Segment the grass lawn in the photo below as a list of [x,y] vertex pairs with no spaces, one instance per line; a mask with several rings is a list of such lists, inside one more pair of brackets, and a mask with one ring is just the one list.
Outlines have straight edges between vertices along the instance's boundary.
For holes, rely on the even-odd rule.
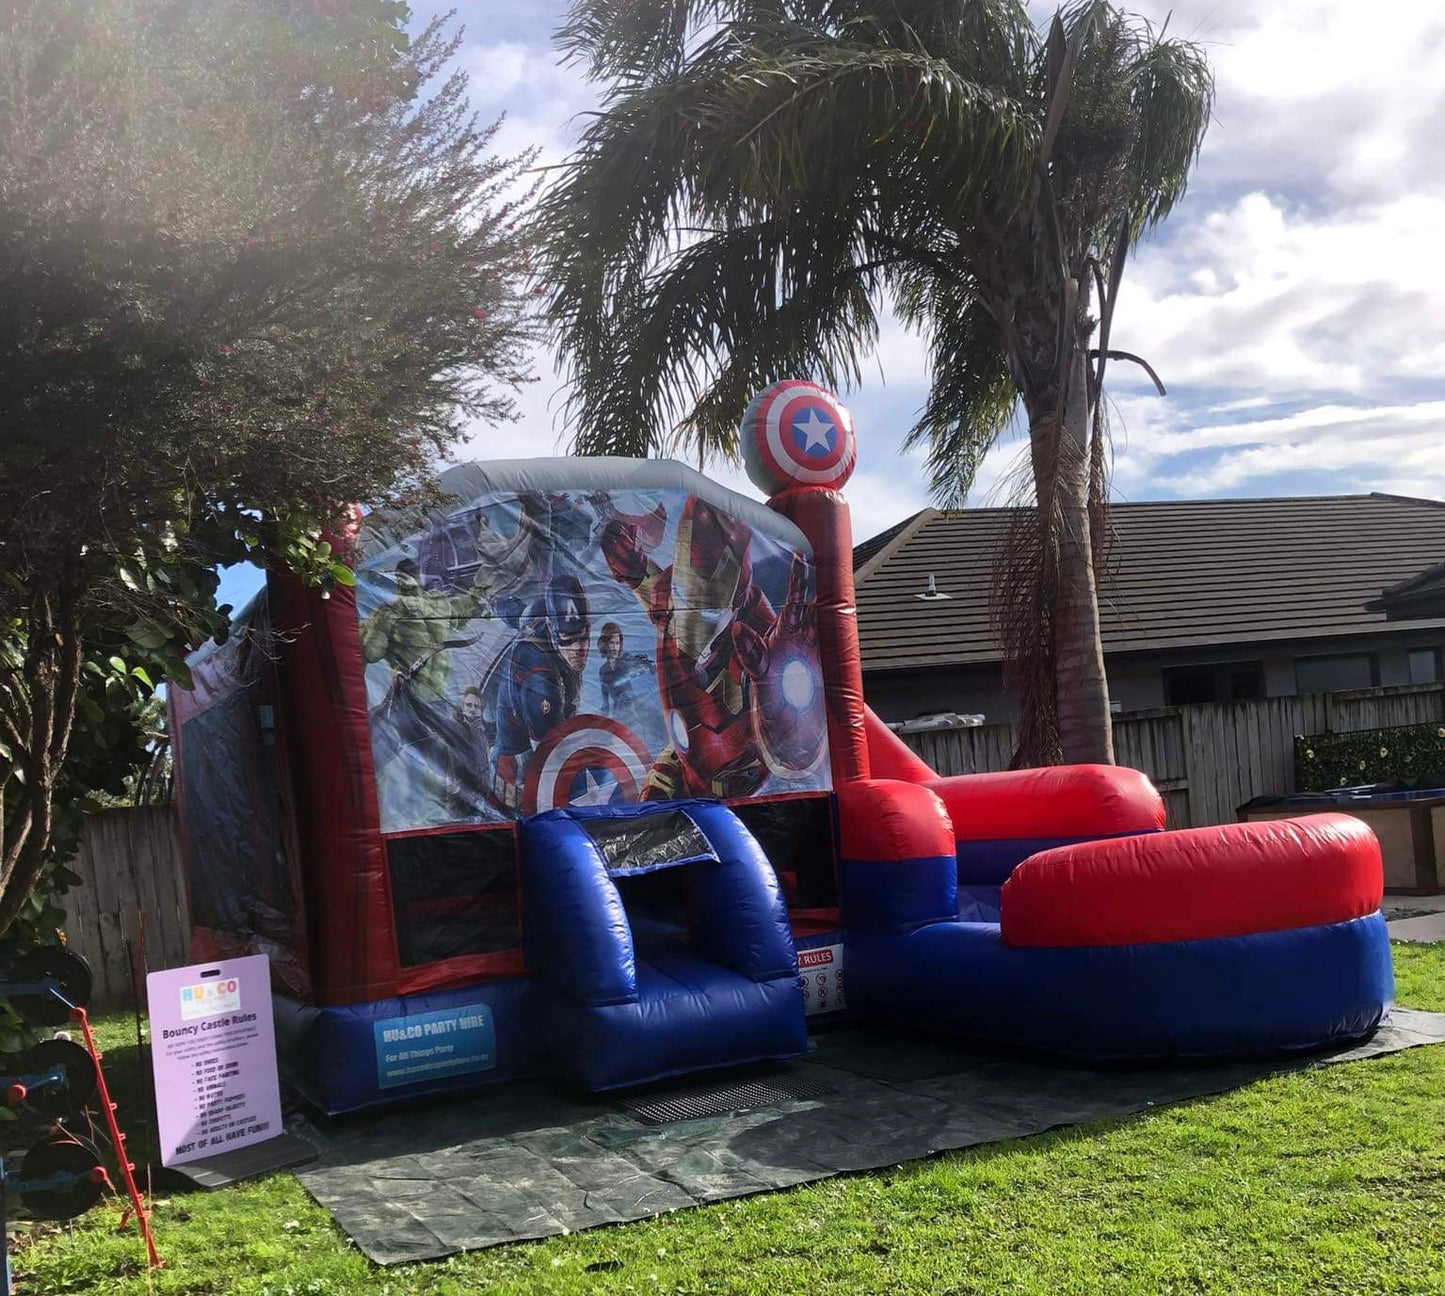
[[[1377,1293],[1445,1293],[1445,1046],[1304,1072],[1117,1122],[1103,1122],[632,1224],[389,1270],[371,1267],[289,1175],[216,1193],[167,1196],[156,1202],[155,1231],[167,1267],[147,1279],[135,1231],[116,1234],[114,1209],[97,1209],[77,1224],[18,1239],[14,1265],[25,1293],[155,1293],[296,1296],[492,1293],[1032,1293]],[[1395,946],[1400,1002],[1445,1011],[1445,947]],[[106,1021],[111,1071],[134,1093],[136,1058],[132,1023]]]

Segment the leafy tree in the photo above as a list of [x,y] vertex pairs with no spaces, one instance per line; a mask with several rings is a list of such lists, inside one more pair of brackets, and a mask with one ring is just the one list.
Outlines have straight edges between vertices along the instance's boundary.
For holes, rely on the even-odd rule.
[[1028,423],[1033,502],[996,577],[995,616],[1012,682],[1023,703],[1021,760],[1113,760],[1094,576],[1105,500],[1103,390],[1114,307],[1128,250],[1179,201],[1210,116],[1213,80],[1202,52],[1099,0],[1076,2],[1037,33],[1021,0],[577,0],[559,43],[610,91],[547,203],[549,312],[571,369],[579,451],[644,454],[679,443],[730,454],[745,401],[766,382],[808,374],[836,386],[854,383],[875,339],[883,301],[928,338],[932,389],[908,440],[927,446],[933,489],[943,505],[962,504],[981,456],[1009,425],[1020,401]]
[[408,40],[405,5],[383,0],[12,0],[0,10],[0,587],[0,932],[23,911],[43,868],[74,835],[73,812],[89,789],[118,790],[121,773],[142,756],[140,708],[161,678],[186,688],[185,649],[227,628],[229,608],[215,605],[217,564],[283,562],[315,584],[352,578],[321,535],[350,499],[403,498],[426,487],[428,464],[453,442],[466,418],[508,419],[530,340],[522,283],[528,268],[519,180],[530,159],[499,160],[467,106],[463,76],[438,77],[460,39],[439,22]]

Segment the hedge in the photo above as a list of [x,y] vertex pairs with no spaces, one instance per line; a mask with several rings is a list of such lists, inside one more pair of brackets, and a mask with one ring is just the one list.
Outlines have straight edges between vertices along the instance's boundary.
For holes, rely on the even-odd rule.
[[1367,785],[1392,781],[1414,782],[1424,776],[1445,772],[1445,724],[1435,721],[1417,724],[1353,732],[1296,736],[1294,741],[1296,780],[1300,792],[1324,791],[1340,787]]

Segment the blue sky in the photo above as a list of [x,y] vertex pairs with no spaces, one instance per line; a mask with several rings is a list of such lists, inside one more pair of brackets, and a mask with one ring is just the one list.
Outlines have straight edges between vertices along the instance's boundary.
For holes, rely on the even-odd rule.
[[[1445,7],[1436,0],[1396,0],[1388,6],[1357,0],[1133,0],[1132,9],[1206,45],[1219,80],[1216,117],[1190,191],[1173,216],[1137,253],[1125,278],[1113,344],[1148,357],[1170,390],[1163,399],[1126,364],[1110,367],[1115,495],[1123,500],[1389,491],[1445,498],[1445,130]],[[540,147],[544,164],[560,162],[598,91],[574,69],[559,65],[549,37],[564,15],[565,0],[412,0],[416,20],[453,8],[466,31],[459,61],[471,77],[471,100],[486,118],[506,112],[502,151]],[[921,462],[899,450],[927,388],[922,341],[889,320],[866,382],[845,396],[855,415],[861,459],[849,493],[857,537],[871,535],[928,502]],[[461,458],[553,454],[567,441],[558,383],[549,354],[540,352],[517,426],[472,428]],[[1016,440],[992,451],[982,467],[971,503],[1002,503],[1022,445]],[[714,476],[756,495],[737,469],[709,465]],[[232,579],[226,589],[235,594],[252,581]]]

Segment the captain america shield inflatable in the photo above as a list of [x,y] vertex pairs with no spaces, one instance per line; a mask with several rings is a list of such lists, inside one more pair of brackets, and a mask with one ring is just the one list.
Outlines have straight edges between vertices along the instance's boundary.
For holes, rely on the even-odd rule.
[[796,486],[842,488],[854,469],[857,451],[851,414],[835,395],[817,384],[801,380],[789,380],[768,386],[750,402],[740,427],[740,440],[747,472],[754,484],[771,495]]
[[565,807],[629,803],[639,800],[652,757],[640,739],[626,726],[607,716],[578,715],[553,728],[541,739],[528,762],[523,786],[522,811],[527,815]]

